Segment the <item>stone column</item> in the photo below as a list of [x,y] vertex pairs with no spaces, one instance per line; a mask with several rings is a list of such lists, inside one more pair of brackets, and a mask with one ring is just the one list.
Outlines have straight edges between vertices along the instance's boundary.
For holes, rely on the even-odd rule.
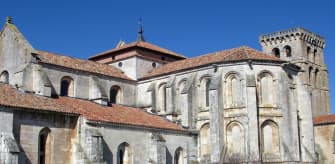
[[299,160],[298,155],[298,142],[299,144],[297,129],[298,131],[297,124],[297,115],[296,111],[295,102],[293,101],[294,97],[294,92],[293,88],[290,88],[289,84],[289,80],[284,72],[280,74],[280,78],[278,81],[279,86],[277,91],[279,96],[277,99],[278,99],[278,110],[282,113],[282,117],[277,120],[279,125],[279,131],[281,152],[280,152],[283,160],[290,161],[297,161]]
[[218,96],[218,92],[220,88],[221,79],[221,75],[218,75],[213,78],[212,79],[209,88],[209,104],[210,110],[209,108],[210,116],[210,136],[211,152],[210,157],[211,159],[211,163],[219,163],[220,161],[221,152],[222,146],[222,139],[220,133],[220,132],[222,128],[220,122],[220,116]]
[[247,103],[246,103],[248,114],[248,126],[249,124],[248,131],[248,139],[247,137],[248,143],[248,150],[247,154],[249,155],[249,161],[260,161],[259,146],[259,132],[258,119],[257,98],[256,89],[256,85],[255,74],[251,73],[247,75],[246,82],[246,87],[247,92],[246,95],[246,99]]

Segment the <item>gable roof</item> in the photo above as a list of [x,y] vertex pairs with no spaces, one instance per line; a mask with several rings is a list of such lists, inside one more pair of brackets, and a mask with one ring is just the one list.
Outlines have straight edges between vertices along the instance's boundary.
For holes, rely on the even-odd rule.
[[335,116],[334,114],[330,114],[328,115],[324,115],[318,116],[313,118],[313,121],[314,125],[318,125],[331,124],[335,124]]
[[137,126],[143,127],[163,129],[171,130],[184,131],[184,129],[179,126],[160,117],[156,115],[150,114],[141,110],[137,108],[127,107],[119,105],[114,105],[114,103],[112,107],[107,106],[103,106],[89,101],[66,97],[52,98],[45,97],[36,95],[31,93],[26,93],[19,91],[8,84],[4,84],[0,83],[0,105],[4,106],[27,109],[39,111],[50,111],[64,113],[69,114],[80,115],[91,121],[103,122]]
[[185,70],[210,64],[225,62],[241,61],[248,60],[273,61],[271,62],[286,62],[276,57],[269,55],[266,54],[246,46],[242,46],[242,47],[226,50],[208,54],[201,56],[193,58],[190,58],[173,62],[168,63],[160,67],[154,69],[144,77],[141,79],[145,79],[178,71]]
[[141,41],[136,41],[113,49],[106,51],[90,57],[88,59],[90,60],[114,53],[124,50],[134,48],[143,48],[149,50],[154,51],[165,54],[182,59],[183,59],[187,58],[184,56],[169,50],[165,49],[153,44],[147,42]]
[[43,63],[55,65],[59,66],[73,69],[78,70],[105,75],[109,76],[123,79],[128,80],[133,80],[122,72],[122,71],[115,67],[110,65],[99,63],[91,61],[74,58],[44,51],[39,50],[35,52],[39,56],[39,60],[36,60],[40,63]]

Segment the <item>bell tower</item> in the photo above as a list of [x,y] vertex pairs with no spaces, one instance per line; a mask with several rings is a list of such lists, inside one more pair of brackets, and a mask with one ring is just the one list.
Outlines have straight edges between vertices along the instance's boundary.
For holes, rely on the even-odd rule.
[[312,103],[313,117],[330,113],[329,89],[328,78],[328,72],[326,64],[324,62],[324,55],[323,50],[325,47],[325,39],[322,37],[314,33],[303,28],[292,28],[290,29],[284,30],[272,33],[261,35],[259,38],[259,42],[261,45],[264,53],[275,56],[283,60],[285,60],[295,64],[301,67],[302,75],[303,76],[299,76],[300,80],[311,90]]

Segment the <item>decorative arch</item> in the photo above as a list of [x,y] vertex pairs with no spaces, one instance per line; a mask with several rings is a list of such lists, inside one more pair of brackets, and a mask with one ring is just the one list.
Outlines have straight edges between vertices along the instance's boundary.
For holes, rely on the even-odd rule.
[[209,123],[205,123],[205,125],[204,123],[200,129],[200,155],[202,159],[207,158],[210,156],[211,149],[210,142],[210,125]]
[[292,50],[291,46],[287,45],[285,46],[284,47],[284,51],[286,55],[286,57],[291,57],[292,55]]
[[1,71],[0,77],[0,81],[1,83],[5,83],[8,84],[9,82],[9,75],[8,71],[3,71],[2,73]]
[[167,99],[166,92],[166,83],[162,83],[158,86],[157,103],[157,107],[158,111],[165,113],[166,111],[166,97]]
[[230,72],[225,75],[225,80],[224,78],[225,84],[225,92],[224,90],[225,96],[225,105],[226,103],[227,107],[231,107],[236,106],[241,103],[242,100],[240,99],[243,97],[242,90],[242,81],[241,77],[238,73],[234,72]]
[[133,152],[131,146],[126,142],[121,143],[118,147],[117,156],[117,164],[133,164]]
[[272,55],[278,58],[280,58],[280,52],[279,48],[273,48],[272,51]]
[[52,141],[51,130],[48,128],[46,127],[42,129],[39,134],[38,149],[38,163],[41,164],[46,164],[51,163],[52,149]]
[[274,81],[274,77],[272,73],[268,71],[262,71],[258,76],[258,100],[260,104],[265,105],[273,105],[275,97],[274,98],[276,91],[275,93]]
[[241,123],[237,121],[233,121],[228,124],[226,129],[227,133],[226,140],[226,145],[228,145],[228,151],[230,155],[235,154],[243,155],[244,154],[245,144],[245,138],[244,129]]
[[275,154],[280,152],[280,141],[279,128],[277,124],[272,120],[267,120],[263,122],[261,126],[261,137],[262,153],[268,154],[270,153]]
[[174,157],[174,164],[186,164],[185,160],[184,159],[185,155],[186,155],[182,147],[178,147],[175,152]]
[[200,102],[200,107],[205,108],[209,107],[209,87],[211,80],[211,76],[209,75],[205,75],[200,78],[200,85],[199,92],[200,90],[200,95],[199,98],[200,96],[199,104]]
[[62,78],[61,81],[61,89],[60,94],[61,96],[65,96],[74,97],[74,82],[73,78],[69,77],[70,76],[66,76]]
[[113,104],[121,104],[122,102],[122,90],[120,86],[116,85],[115,85],[111,87],[110,90],[110,103]]

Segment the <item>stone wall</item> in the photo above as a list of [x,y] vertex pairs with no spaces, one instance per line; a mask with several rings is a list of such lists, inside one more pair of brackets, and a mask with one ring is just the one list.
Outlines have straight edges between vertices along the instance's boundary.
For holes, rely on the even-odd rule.
[[22,151],[19,158],[19,163],[38,163],[39,155],[39,137],[41,130],[46,128],[50,130],[50,134],[49,134],[51,138],[50,143],[50,162],[57,164],[71,163],[72,157],[72,141],[76,139],[76,129],[77,117],[69,116],[64,115],[50,112],[41,113],[37,112],[32,112],[14,111],[14,129],[13,133],[15,138],[19,144]]
[[[129,145],[131,155],[133,163],[139,164],[156,163],[172,163],[175,156],[175,152],[178,148],[182,148],[186,153],[184,157],[186,163],[189,163],[191,161],[196,161],[196,156],[197,152],[196,147],[196,143],[194,135],[190,135],[185,133],[178,133],[169,131],[149,129],[145,129],[141,127],[136,128],[119,125],[107,124],[98,126],[91,123],[82,126],[81,131],[87,130],[91,131],[85,134],[82,132],[81,144],[88,144],[83,142],[84,140],[91,137],[95,134],[99,133],[102,137],[103,153],[104,162],[109,163],[117,163],[120,155],[118,152],[120,145],[124,144]],[[86,148],[85,152],[92,151],[97,151],[95,150],[89,150],[89,147],[84,147]],[[160,137],[156,138],[158,134]],[[96,133],[92,133],[93,130]]]
[[333,164],[335,161],[335,135],[335,124],[325,124],[323,125],[316,125],[314,126],[315,142],[316,151],[318,155],[318,159],[319,163],[329,164]]

